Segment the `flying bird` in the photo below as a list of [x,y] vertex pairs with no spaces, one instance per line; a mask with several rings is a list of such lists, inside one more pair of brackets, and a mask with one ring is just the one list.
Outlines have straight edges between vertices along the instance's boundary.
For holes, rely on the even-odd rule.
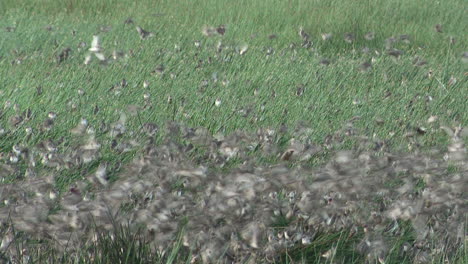
[[139,26],[136,26],[136,29],[139,34],[141,39],[143,40],[154,36],[154,34],[143,29]]
[[94,52],[100,52],[101,50],[101,48],[100,39],[98,35],[93,35],[93,39],[91,45],[91,49],[90,47],[89,51]]

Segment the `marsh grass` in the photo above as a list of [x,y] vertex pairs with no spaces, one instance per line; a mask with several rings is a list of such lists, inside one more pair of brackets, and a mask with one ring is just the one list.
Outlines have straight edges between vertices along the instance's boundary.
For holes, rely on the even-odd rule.
[[[370,151],[378,158],[390,153],[406,153],[443,159],[443,146],[450,146],[452,137],[439,127],[465,126],[468,120],[467,85],[465,2],[460,0],[436,1],[304,1],[300,0],[232,1],[155,1],[1,0],[0,5],[0,173],[3,188],[27,182],[32,174],[47,179],[46,190],[59,197],[68,195],[71,190],[102,191],[99,182],[89,180],[84,186],[78,186],[79,181],[92,178],[99,166],[106,164],[105,180],[113,183],[124,177],[127,166],[144,155],[154,155],[148,147],[154,144],[165,146],[161,159],[171,157],[172,142],[183,145],[188,158],[182,161],[204,166],[214,175],[282,164],[290,170],[324,168],[338,151],[351,149],[357,153]],[[175,236],[163,255],[158,255],[145,244],[138,231],[128,229],[117,219],[113,226],[114,238],[98,228],[98,241],[83,246],[83,253],[67,255],[50,250],[36,241],[26,239],[36,251],[28,261],[32,263],[61,263],[65,262],[130,263],[189,263],[192,256]],[[355,250],[357,242],[342,231],[322,234],[307,247],[287,248],[279,262],[362,263],[365,257]],[[399,253],[404,242],[412,244],[414,239],[411,228],[405,225],[405,235],[394,239],[388,251],[386,263],[411,263],[416,257]],[[283,156],[289,149],[298,147],[290,142],[291,138],[311,147],[312,156],[303,161]],[[436,175],[465,175],[466,171],[450,153],[465,153],[458,148],[446,155],[445,171]],[[412,175],[404,171],[382,184],[386,188],[401,188]],[[235,131],[258,134],[257,144],[250,145],[229,135],[240,135]],[[467,262],[466,241],[459,253],[450,255],[450,263]],[[94,34],[100,37],[102,52],[88,51]],[[430,184],[421,177],[414,184],[416,194],[424,191]],[[69,133],[84,117],[88,122],[80,134]],[[178,178],[171,188],[184,193],[184,178]],[[24,256],[22,239],[17,239],[14,244],[17,248],[16,256]],[[153,33],[154,37],[140,38],[137,26]],[[290,224],[290,220],[278,218],[274,226],[280,228]],[[51,215],[60,214],[61,204],[57,202],[50,209]],[[431,262],[445,261],[444,253],[439,253]],[[323,254],[334,247],[337,253],[323,259]],[[149,122],[157,127],[154,134],[148,136]],[[57,145],[54,151],[47,150],[47,141]],[[176,129],[177,124],[185,124],[192,129]],[[138,202],[132,201],[127,204],[129,212]],[[90,143],[93,139],[101,146],[94,148]],[[202,34],[209,29],[222,33]],[[92,59],[86,66],[83,62],[88,55]],[[48,112],[57,113],[51,122]],[[459,140],[466,143],[466,138],[460,134]],[[22,154],[14,154],[17,146]],[[26,197],[34,197],[32,189]],[[243,150],[233,153],[233,147]],[[21,196],[14,201],[21,204]]]

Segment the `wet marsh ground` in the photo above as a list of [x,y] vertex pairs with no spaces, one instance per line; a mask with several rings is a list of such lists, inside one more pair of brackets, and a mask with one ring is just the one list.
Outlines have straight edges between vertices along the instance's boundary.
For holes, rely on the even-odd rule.
[[438,262],[463,263],[466,259],[466,147],[468,55],[463,1],[359,1],[175,1],[61,1],[47,0],[33,6],[30,0],[0,2],[0,126],[1,254],[5,261],[29,260],[33,263],[66,261],[111,263],[160,262],[200,262],[353,263]]

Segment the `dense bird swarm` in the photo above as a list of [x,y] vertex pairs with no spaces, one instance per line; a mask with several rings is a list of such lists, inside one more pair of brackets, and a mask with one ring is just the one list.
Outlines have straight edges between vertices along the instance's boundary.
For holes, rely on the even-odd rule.
[[[389,241],[403,235],[402,223],[410,222],[415,232],[414,244],[405,243],[400,251],[410,258],[426,260],[442,252],[450,256],[466,243],[467,191],[468,184],[466,150],[460,137],[467,130],[443,128],[452,136],[452,142],[446,152],[435,151],[424,154],[392,154],[379,149],[373,152],[361,150],[343,151],[336,148],[347,138],[359,139],[362,145],[376,144],[373,140],[358,136],[351,124],[327,138],[322,146],[308,141],[310,129],[300,126],[290,133],[294,135],[286,149],[278,145],[278,131],[263,129],[255,133],[238,132],[225,136],[220,134],[212,135],[204,128],[191,129],[175,123],[169,123],[166,128],[169,135],[162,144],[154,144],[154,138],[159,128],[153,124],[144,124],[148,140],[133,162],[122,169],[115,180],[110,181],[108,175],[114,168],[103,162],[91,173],[61,194],[54,187],[54,178],[61,170],[49,170],[43,175],[36,175],[34,165],[37,158],[42,157],[42,162],[55,169],[65,165],[78,170],[82,164],[98,158],[101,146],[90,134],[79,135],[92,138],[81,145],[58,154],[52,142],[27,150],[15,148],[13,152],[30,166],[24,180],[0,186],[2,230],[0,250],[13,259],[29,254],[27,248],[19,253],[13,245],[20,231],[26,233],[29,239],[37,239],[55,246],[57,250],[71,252],[97,239],[96,229],[111,231],[117,226],[129,226],[131,231],[140,231],[155,252],[166,255],[167,246],[174,242],[180,233],[183,246],[192,250],[193,261],[231,263],[255,263],[276,261],[287,249],[309,246],[319,233],[349,230],[350,237],[363,232],[362,242],[356,244],[356,250],[371,262],[384,260],[390,249]],[[268,166],[260,164],[248,154],[254,149],[276,156],[280,163]],[[324,166],[311,168],[307,166],[307,161],[326,151],[334,156]],[[1,177],[6,177],[15,171],[18,163],[2,163]],[[330,259],[335,252],[331,249],[322,256]],[[205,150],[195,159],[193,153],[195,149]],[[231,159],[237,161],[234,166],[227,166]],[[279,218],[285,220],[283,225],[278,229]],[[118,129],[116,124],[110,131]]]
[[[52,246],[58,253],[85,254],[82,249],[98,240],[103,231],[111,235],[110,241],[118,239],[113,234],[117,227],[125,227],[141,236],[158,255],[168,256],[168,247],[180,239],[183,249],[191,253],[191,263],[261,263],[278,262],[288,250],[310,247],[321,234],[331,234],[346,230],[349,236],[361,240],[353,246],[369,263],[384,263],[391,251],[398,250],[401,255],[418,263],[431,262],[437,255],[452,256],[466,246],[468,166],[465,147],[462,138],[468,134],[467,129],[442,127],[452,140],[447,150],[419,151],[413,137],[426,133],[426,128],[419,127],[406,135],[410,140],[411,153],[396,153],[388,151],[385,142],[365,137],[355,130],[352,119],[344,128],[325,138],[323,145],[311,141],[312,129],[300,125],[292,131],[263,128],[254,133],[239,131],[229,135],[211,134],[207,128],[191,128],[170,121],[163,133],[155,123],[141,123],[137,105],[127,109],[139,118],[141,131],[129,131],[125,113],[113,125],[103,121],[99,127],[92,127],[84,117],[71,131],[70,143],[62,136],[59,140],[45,139],[35,146],[14,145],[12,149],[0,152],[0,262],[5,259],[19,263],[29,258],[33,248],[42,245]],[[75,48],[64,48],[55,55],[56,63],[62,65],[79,53],[85,54],[84,67],[91,67],[94,63],[109,65],[135,57],[135,51],[105,50],[98,35],[93,35],[89,49],[84,41]],[[11,132],[0,127],[0,135],[17,133],[25,125],[25,141],[54,130],[57,114],[49,111],[48,117],[37,129],[26,125],[34,116],[30,108],[21,112],[18,104],[6,101],[4,109],[14,108],[14,113],[8,117]],[[363,46],[362,54],[369,54],[368,59],[353,62],[363,74],[382,64],[381,54],[389,55],[396,63],[410,52],[395,48],[411,42],[408,35],[386,38],[383,52]],[[216,45],[216,53],[204,60],[195,56],[198,70],[214,60],[230,62],[234,55],[248,56],[260,50],[246,43],[234,46],[220,39]],[[301,27],[298,32],[301,41],[281,50],[265,47],[263,56],[290,55],[289,61],[299,61],[298,46],[320,57],[310,35]],[[214,71],[209,79],[201,80],[199,93],[203,94],[210,83],[220,83],[224,88],[232,81]],[[203,27],[202,32],[205,37],[223,37],[229,29],[224,25]],[[151,72],[152,76],[177,78],[177,74],[168,65],[158,64]],[[76,171],[81,178],[64,191],[57,186],[68,186],[62,182],[65,172]],[[142,46],[158,35],[135,25]],[[426,79],[435,79],[444,90],[457,83],[457,77],[451,76],[446,85],[429,69]],[[408,223],[414,232],[414,242],[401,244],[393,243],[405,234]],[[122,94],[130,84],[124,79],[107,90],[116,96]],[[256,123],[263,113],[250,116],[253,106],[233,112]],[[120,153],[137,152],[133,162],[120,166]],[[299,83],[293,91],[296,97],[307,95],[307,85]],[[351,31],[340,38],[353,46],[359,39]],[[209,99],[215,107],[222,107],[230,98],[213,97]],[[415,100],[433,101],[432,96],[416,95],[406,107],[412,109]],[[315,159],[324,156],[332,157],[323,166],[311,166]],[[15,50],[12,66],[24,63],[25,57]],[[337,249],[333,247],[320,255],[332,262]],[[144,92],[144,109],[152,109],[151,93]],[[413,66],[422,67],[429,62],[418,56],[412,59]],[[335,61],[328,58],[319,58],[320,67],[331,67]],[[357,147],[345,151],[345,140],[358,141]],[[102,157],[111,151],[118,162],[113,164]],[[172,104],[175,118],[177,100],[168,94],[167,103]],[[333,41],[333,33],[322,33],[322,41]],[[72,112],[80,108],[72,99],[67,104]],[[194,48],[203,52],[204,42],[195,40]],[[370,31],[363,37],[368,41],[374,40],[376,33]],[[292,136],[285,148],[282,135],[287,132]],[[273,160],[275,165],[265,165],[261,158]],[[101,109],[95,103],[92,111],[95,116]],[[142,79],[144,89],[148,89],[151,82]],[[80,88],[77,95],[84,96],[89,92]],[[97,258],[96,251],[91,250],[89,259]],[[7,32],[14,33],[17,27],[6,27]],[[352,102],[356,107],[364,103],[357,99]],[[465,51],[460,59],[465,63],[468,56]],[[43,93],[42,86],[37,86],[37,96]],[[442,34],[442,27],[439,23],[434,29]],[[179,53],[182,47],[176,44],[173,51]],[[433,123],[438,116],[430,116],[428,123]],[[163,135],[167,135],[162,143],[155,143]],[[271,99],[279,96],[271,89]],[[135,24],[130,17],[124,24]],[[106,33],[110,28],[103,27],[99,30]],[[272,40],[279,36],[272,34],[267,37]],[[260,92],[256,87],[253,92],[256,97]],[[376,124],[383,124],[385,120],[376,120]],[[406,78],[402,78],[401,85],[405,86]],[[386,91],[385,99],[393,94]]]

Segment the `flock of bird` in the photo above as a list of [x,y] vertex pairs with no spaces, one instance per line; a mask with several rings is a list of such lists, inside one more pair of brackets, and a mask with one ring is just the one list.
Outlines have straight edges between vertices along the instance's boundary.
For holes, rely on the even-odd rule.
[[[0,192],[4,206],[0,208],[0,219],[10,219],[1,223],[9,227],[3,234],[0,249],[14,256],[17,252],[11,244],[15,237],[13,230],[26,232],[34,237],[50,240],[59,251],[66,249],[69,253],[97,239],[97,230],[111,233],[117,223],[143,235],[160,255],[169,254],[166,247],[174,242],[180,229],[184,224],[183,245],[193,251],[193,261],[201,260],[205,263],[243,263],[274,262],[287,250],[311,245],[316,237],[324,233],[348,230],[350,238],[363,232],[364,236],[355,248],[370,261],[383,262],[392,249],[390,241],[406,234],[400,221],[410,221],[417,235],[414,243],[404,242],[400,253],[427,263],[435,254],[455,252],[466,243],[465,218],[467,213],[466,194],[468,164],[466,160],[466,149],[461,138],[468,131],[460,127],[453,129],[443,127],[453,140],[447,151],[430,154],[396,154],[362,151],[336,151],[347,137],[356,137],[363,144],[375,144],[372,140],[358,135],[351,123],[331,136],[325,145],[316,145],[308,140],[311,129],[301,126],[290,132],[294,135],[285,150],[278,147],[277,130],[260,128],[257,133],[237,132],[230,135],[213,135],[203,128],[194,129],[175,123],[168,123],[166,129],[170,134],[160,146],[149,140],[135,160],[121,169],[115,181],[109,181],[108,173],[113,170],[107,163],[101,163],[96,170],[73,184],[66,193],[57,193],[54,184],[54,174],[30,175],[25,180],[0,186]],[[312,169],[305,165],[308,159],[326,150],[334,152],[334,156],[325,166]],[[276,154],[281,163],[275,165],[261,165],[247,153],[256,148],[266,155]],[[195,148],[205,149],[200,166],[190,155]],[[239,166],[223,172],[216,169],[224,167],[231,158],[240,160]],[[90,151],[97,155],[99,151],[99,143],[81,145],[80,149]],[[145,129],[150,140],[159,129],[155,124],[146,124]],[[336,248],[321,253],[324,259],[335,257]],[[56,153],[54,145],[43,144],[43,152]],[[458,173],[446,174],[447,168],[454,165],[459,167]],[[82,121],[77,132],[82,132],[88,124]],[[396,181],[402,182],[394,187],[385,184]],[[289,162],[295,162],[300,166],[288,167]],[[425,186],[418,189],[420,180],[425,181]],[[183,138],[184,142],[176,141],[177,137]]]
[[[229,135],[218,134],[212,135],[206,128],[192,128],[169,121],[164,143],[156,145],[156,136],[160,131],[158,125],[144,122],[141,127],[142,140],[123,140],[121,136],[129,134],[126,114],[122,113],[119,120],[109,126],[94,128],[85,117],[70,132],[77,140],[66,149],[59,149],[65,144],[60,140],[45,139],[32,148],[17,144],[0,160],[0,177],[4,179],[18,172],[23,164],[27,168],[18,181],[0,185],[0,220],[5,229],[0,229],[0,252],[14,256],[18,253],[12,245],[17,237],[14,230],[47,240],[59,250],[79,249],[82,245],[96,240],[96,229],[112,232],[115,223],[128,226],[132,231],[139,231],[151,241],[153,249],[166,255],[167,246],[174,241],[183,219],[187,218],[182,236],[184,246],[193,250],[193,261],[201,260],[205,263],[244,263],[275,262],[285,252],[294,248],[310,246],[316,237],[324,233],[348,230],[350,237],[365,234],[355,248],[369,260],[383,263],[392,250],[391,240],[405,235],[400,221],[409,221],[417,234],[414,243],[405,242],[399,251],[422,262],[430,260],[433,255],[455,252],[466,244],[467,184],[468,163],[462,138],[468,133],[466,128],[442,128],[453,139],[447,151],[425,154],[392,154],[378,147],[375,153],[367,151],[337,151],[345,138],[355,138],[363,144],[382,145],[368,138],[359,136],[351,122],[318,145],[310,141],[310,127],[299,126],[291,132],[292,138],[285,149],[280,146],[278,132],[272,129],[260,129],[255,133],[238,131]],[[137,149],[141,150],[132,163],[113,165],[101,159],[104,143],[96,137],[96,130],[106,134],[110,141],[110,148],[120,154]],[[82,171],[82,179],[75,182],[64,192],[58,192],[55,181],[57,174],[64,170],[80,170],[85,165],[98,161],[96,171]],[[111,56],[106,56],[98,35],[94,35],[83,64],[89,65],[95,57],[101,64],[106,64]],[[408,35],[386,39],[386,54],[398,59],[404,52],[393,47],[394,42],[410,42]],[[327,152],[334,157],[321,168],[309,168],[306,163],[315,156]],[[275,165],[262,165],[248,153],[254,150],[268,157],[274,156],[280,162]],[[56,112],[49,112],[40,129],[44,131],[52,131],[57,116]],[[225,34],[226,26],[204,27],[202,33],[208,37]],[[11,127],[17,127],[28,119],[30,112],[16,113],[10,119]],[[304,48],[310,48],[313,44],[309,34],[301,27],[299,33]],[[152,38],[154,34],[136,26],[136,30],[143,41]],[[335,247],[321,253],[322,258],[331,259],[337,254]],[[71,50],[67,47],[57,57],[59,63],[67,59]],[[369,71],[372,67],[372,60],[360,64],[360,71]],[[346,33],[343,40],[351,44],[357,39],[353,33]],[[235,49],[240,56],[248,53],[248,45],[243,45]],[[195,149],[205,150],[199,160],[193,160]],[[414,66],[423,66],[427,61],[415,57]],[[321,40],[328,41],[334,36],[330,33],[324,33]],[[367,40],[375,39],[375,34],[371,31],[363,37]],[[458,166],[455,174],[446,173],[450,166]],[[113,90],[127,86],[126,80],[122,80]],[[166,69],[160,64],[154,71],[160,74]],[[116,59],[124,54],[114,51],[111,58]],[[234,168],[228,168],[230,160],[240,164]],[[328,65],[330,61],[323,58],[319,64]],[[401,182],[395,186],[387,186],[386,182]],[[224,47],[220,41],[216,48],[220,52]],[[298,87],[297,96],[303,93],[303,87]],[[218,97],[213,105],[218,106],[222,103]],[[442,32],[442,27],[438,24],[435,31]],[[39,163],[47,169],[38,171]],[[150,84],[146,81],[142,83],[146,89]],[[134,23],[128,18],[127,24]],[[31,127],[28,136],[33,133]]]

